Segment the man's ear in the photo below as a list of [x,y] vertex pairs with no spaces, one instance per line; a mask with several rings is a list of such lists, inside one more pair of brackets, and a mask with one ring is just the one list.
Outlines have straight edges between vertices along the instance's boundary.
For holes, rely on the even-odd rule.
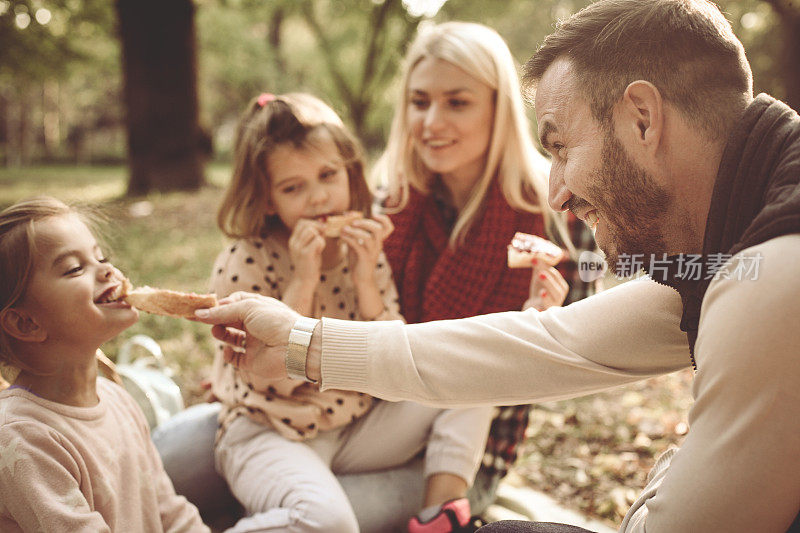
[[0,327],[9,335],[19,340],[29,342],[42,342],[47,339],[47,334],[43,327],[31,316],[25,310],[14,308],[9,308],[0,312]]
[[628,141],[646,148],[655,149],[661,143],[664,130],[664,113],[663,102],[660,92],[652,83],[642,80],[638,80],[629,84],[625,90],[621,101],[617,106],[617,133],[626,137]]

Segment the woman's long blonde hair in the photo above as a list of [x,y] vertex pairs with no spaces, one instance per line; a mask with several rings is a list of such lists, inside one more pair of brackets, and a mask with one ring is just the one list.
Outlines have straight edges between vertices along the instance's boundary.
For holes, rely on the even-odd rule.
[[562,239],[567,235],[561,218],[553,216],[546,203],[549,163],[535,148],[526,116],[515,62],[506,44],[497,32],[481,24],[461,22],[447,22],[423,29],[411,45],[406,55],[400,93],[386,150],[373,169],[372,184],[389,186],[390,196],[400,199],[396,210],[402,210],[408,202],[410,185],[423,193],[428,193],[435,175],[426,168],[414,149],[406,111],[409,105],[408,83],[411,72],[422,59],[429,57],[446,61],[456,66],[494,90],[495,108],[490,144],[488,149],[485,168],[466,204],[459,214],[450,236],[451,247],[462,243],[481,210],[484,198],[492,180],[497,176],[505,199],[513,208],[544,215],[546,228],[555,222]]

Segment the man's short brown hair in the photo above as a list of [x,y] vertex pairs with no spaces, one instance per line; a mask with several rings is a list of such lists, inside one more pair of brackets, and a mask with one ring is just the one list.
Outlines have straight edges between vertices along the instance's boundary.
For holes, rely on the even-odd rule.
[[741,43],[735,36],[729,23],[714,3],[706,0],[599,0],[558,24],[555,32],[548,36],[532,58],[525,64],[523,82],[531,89],[556,59],[565,58],[571,61],[578,81],[578,88],[586,97],[595,118],[605,125],[610,119],[613,106],[621,99],[627,84],[640,79],[653,83],[667,101],[681,110],[691,122],[705,130],[713,139],[726,134],[752,97],[752,74]]

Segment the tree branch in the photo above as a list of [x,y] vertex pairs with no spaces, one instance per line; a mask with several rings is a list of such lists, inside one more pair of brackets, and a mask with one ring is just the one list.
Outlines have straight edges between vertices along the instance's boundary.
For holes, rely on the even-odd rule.
[[386,21],[388,13],[394,3],[399,0],[385,0],[382,4],[373,6],[371,15],[370,32],[365,60],[359,90],[359,99],[362,99],[367,91],[375,74],[375,66],[380,48],[378,45],[378,36],[382,34]]
[[319,43],[319,47],[324,55],[327,68],[343,100],[347,103],[349,107],[353,107],[354,101],[353,92],[341,71],[335,67],[337,63],[334,48],[316,17],[312,3],[308,2],[304,2],[300,8],[306,21]]
[[283,53],[281,33],[283,22],[285,18],[285,12],[283,7],[277,7],[271,15],[269,23],[268,40],[268,44],[272,49],[275,65],[280,74],[287,75],[288,71]]

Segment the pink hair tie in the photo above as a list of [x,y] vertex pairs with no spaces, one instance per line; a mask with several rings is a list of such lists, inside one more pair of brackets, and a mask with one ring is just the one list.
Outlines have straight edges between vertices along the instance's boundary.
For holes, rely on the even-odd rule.
[[258,98],[257,102],[259,106],[259,107],[263,107],[268,103],[274,101],[276,98],[274,94],[270,93],[261,93]]

